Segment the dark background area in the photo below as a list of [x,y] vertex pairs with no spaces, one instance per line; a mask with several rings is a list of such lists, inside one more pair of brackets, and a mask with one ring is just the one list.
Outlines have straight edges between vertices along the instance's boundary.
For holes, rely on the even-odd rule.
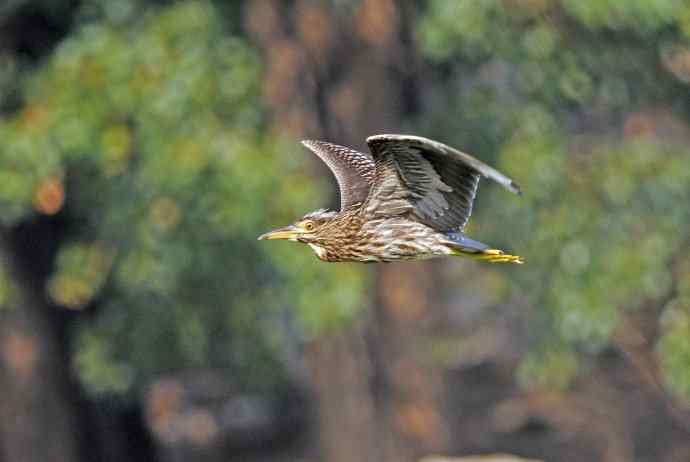
[[[415,461],[432,454],[455,456],[504,452],[547,461],[690,461],[690,135],[690,5],[680,0],[613,1],[585,0],[278,1],[6,0],[0,3],[0,462],[62,461]],[[526,265],[491,265],[460,259],[385,265],[324,264],[304,246],[256,241],[256,236],[322,206],[337,208],[337,190],[328,170],[299,144],[301,138],[317,138],[366,150],[364,138],[375,133],[410,133],[441,140],[498,167],[524,187],[522,198],[483,182],[467,234],[525,258]]]

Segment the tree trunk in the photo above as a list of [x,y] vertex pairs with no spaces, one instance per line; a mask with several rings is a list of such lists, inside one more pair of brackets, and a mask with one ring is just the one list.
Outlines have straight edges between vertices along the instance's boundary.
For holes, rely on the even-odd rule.
[[443,453],[448,451],[448,432],[440,406],[442,399],[442,383],[439,369],[431,366],[425,355],[426,340],[435,324],[432,310],[436,305],[433,290],[438,281],[434,268],[427,263],[406,263],[384,266],[379,269],[377,277],[377,300],[371,338],[372,350],[380,377],[379,384],[379,421],[386,423],[380,427],[385,432],[381,436],[386,461],[416,460],[424,455]]
[[384,460],[376,457],[380,450],[376,422],[377,418],[374,397],[371,392],[371,371],[366,345],[360,328],[356,327],[332,336],[323,336],[314,342],[307,353],[307,358],[311,372],[311,385],[315,391],[318,409],[318,434],[320,450],[324,461],[332,462],[368,461]]
[[18,267],[16,256],[5,236],[0,236],[0,265],[5,287],[9,287],[9,293],[0,308],[0,408],[0,450],[3,462],[70,462],[79,461],[74,409],[68,397],[65,376],[70,367],[62,356],[59,342],[48,315],[49,308],[43,300],[42,291],[29,282],[28,277]]
[[[412,38],[411,2],[388,0],[364,0],[349,5],[300,0],[291,7],[276,0],[253,1],[246,21],[250,32],[266,52],[267,72],[264,87],[265,97],[273,111],[275,129],[292,135],[314,137],[366,150],[365,137],[378,133],[398,133],[403,131],[403,123],[418,111],[417,55]],[[323,459],[332,462],[371,461],[384,462],[414,461],[424,454],[443,452],[447,443],[437,395],[440,387],[439,374],[426,370],[416,350],[424,335],[428,312],[432,306],[430,290],[434,281],[432,267],[425,263],[377,266],[374,310],[363,325],[358,325],[336,335],[324,335],[313,344],[307,356],[318,401],[320,441]]]

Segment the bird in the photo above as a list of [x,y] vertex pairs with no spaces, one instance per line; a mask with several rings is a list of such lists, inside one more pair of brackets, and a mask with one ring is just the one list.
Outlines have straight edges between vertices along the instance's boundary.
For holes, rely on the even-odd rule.
[[321,209],[306,214],[291,225],[274,230],[259,236],[258,240],[273,240],[280,239],[299,242],[310,246],[319,259],[328,262],[348,262],[381,263],[418,260],[448,256],[465,256],[493,263],[524,263],[523,257],[508,254],[467,236],[463,232],[471,213],[481,177],[495,181],[511,192],[520,195],[522,190],[513,180],[472,156],[437,141],[415,135],[381,134],[368,137],[366,141],[371,154],[328,142],[315,140],[305,140],[301,143],[312,151],[330,168],[338,183],[340,194],[340,211]]

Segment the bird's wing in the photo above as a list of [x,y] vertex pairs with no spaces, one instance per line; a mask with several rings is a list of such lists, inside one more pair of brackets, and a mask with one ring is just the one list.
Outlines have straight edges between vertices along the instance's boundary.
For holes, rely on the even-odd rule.
[[367,197],[374,178],[375,166],[371,156],[349,148],[326,142],[313,140],[303,140],[302,143],[317,155],[331,170],[336,178],[339,187],[341,200],[341,211],[353,205],[363,202]]
[[376,176],[365,207],[369,213],[388,215],[410,214],[421,222],[441,231],[458,231],[463,229],[471,214],[480,176],[494,180],[514,193],[520,194],[520,187],[509,178],[475,158],[441,143],[421,137],[404,135],[375,135],[367,139],[376,167]]

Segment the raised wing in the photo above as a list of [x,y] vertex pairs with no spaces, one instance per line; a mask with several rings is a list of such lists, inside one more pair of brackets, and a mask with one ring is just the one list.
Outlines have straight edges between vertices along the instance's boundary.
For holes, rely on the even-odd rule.
[[312,140],[305,140],[301,142],[323,160],[333,173],[336,178],[339,187],[341,200],[341,210],[345,210],[351,206],[362,202],[367,198],[374,176],[375,167],[372,158],[368,155],[352,149],[327,142]]
[[366,206],[367,211],[374,214],[395,215],[409,213],[421,222],[441,231],[461,231],[470,217],[480,177],[492,179],[518,195],[521,189],[509,178],[475,158],[441,143],[421,137],[405,135],[376,135],[368,138],[367,142],[372,152],[376,168],[376,176]]

